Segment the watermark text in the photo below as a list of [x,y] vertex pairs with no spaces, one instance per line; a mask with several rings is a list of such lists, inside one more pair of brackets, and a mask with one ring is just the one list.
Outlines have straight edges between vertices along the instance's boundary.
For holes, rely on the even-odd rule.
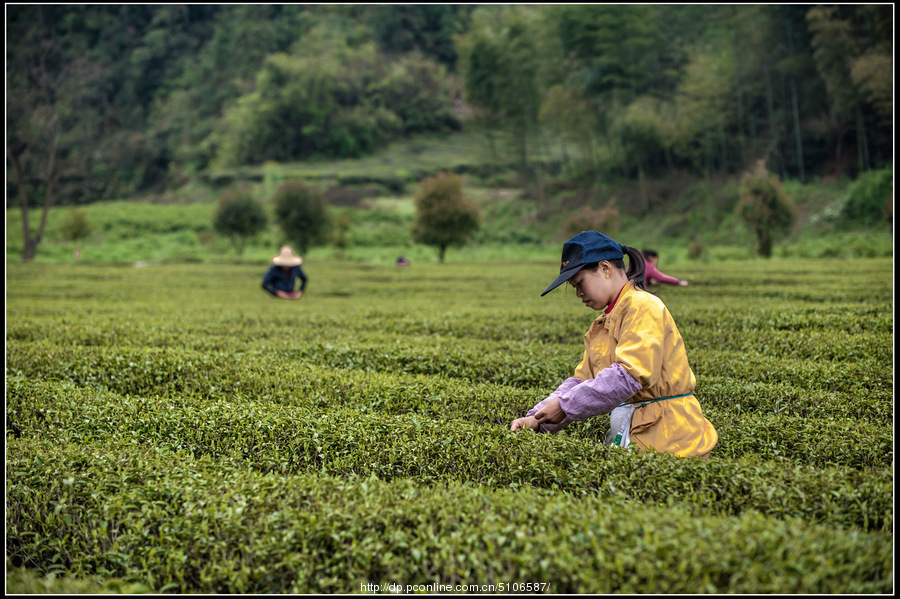
[[393,593],[402,594],[423,593],[528,593],[549,592],[549,583],[523,582],[519,583],[498,582],[490,584],[449,584],[433,583],[425,584],[369,583],[360,583],[360,593]]

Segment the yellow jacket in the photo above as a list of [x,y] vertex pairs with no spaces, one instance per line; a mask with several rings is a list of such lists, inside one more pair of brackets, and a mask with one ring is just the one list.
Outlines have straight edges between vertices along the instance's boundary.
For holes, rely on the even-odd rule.
[[585,351],[582,359],[573,376],[584,381],[594,378],[602,370],[617,362],[642,388],[629,401],[638,405],[633,414],[630,433],[632,442],[642,450],[652,449],[677,455],[707,457],[719,438],[714,427],[703,415],[699,404],[693,393],[697,382],[688,362],[684,342],[670,313],[661,300],[653,294],[637,289],[630,281],[623,289],[609,314],[603,313],[591,325],[584,337]]

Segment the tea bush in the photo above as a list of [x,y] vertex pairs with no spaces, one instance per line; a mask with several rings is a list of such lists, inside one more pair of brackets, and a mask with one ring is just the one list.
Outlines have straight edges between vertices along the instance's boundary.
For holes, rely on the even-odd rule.
[[148,447],[111,447],[105,444],[56,444],[34,439],[15,441],[17,458],[9,462],[9,494],[13,506],[7,527],[13,542],[7,551],[26,564],[88,576],[100,574],[175,592],[320,592],[357,591],[369,581],[390,581],[396,584],[492,584],[549,580],[552,592],[639,592],[650,587],[659,592],[802,592],[813,588],[821,592],[882,592],[889,587],[890,547],[878,534],[828,528],[793,518],[772,520],[752,511],[730,518],[698,517],[675,502],[642,504],[615,498],[579,497],[532,488],[494,489],[458,483],[424,486],[409,478],[387,481],[371,476],[337,476],[319,473],[292,475],[257,472],[230,458],[210,459]]
[[543,583],[547,593],[886,593],[893,588],[893,291],[890,259],[692,264],[690,288],[653,288],[675,315],[697,378],[696,396],[721,437],[708,461],[605,447],[606,415],[573,425],[556,435],[508,432],[508,426],[571,374],[581,357],[583,334],[594,315],[564,292],[539,298],[555,263],[418,265],[401,269],[353,263],[304,264],[311,283],[301,303],[272,300],[258,287],[265,267],[202,265],[170,265],[144,268],[8,264],[6,406],[7,440],[7,571],[11,592],[343,593],[372,591],[368,584],[456,586]]

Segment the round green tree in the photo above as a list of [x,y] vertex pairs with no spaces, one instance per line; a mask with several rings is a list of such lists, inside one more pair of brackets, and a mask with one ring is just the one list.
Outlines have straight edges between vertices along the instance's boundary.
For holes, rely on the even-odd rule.
[[[67,241],[71,241],[77,245],[81,240],[85,239],[91,235],[94,230],[85,213],[72,207],[68,212],[61,223],[60,227],[62,235]],[[74,252],[76,258],[80,257],[80,250],[77,246]]]
[[736,208],[737,213],[749,228],[753,230],[757,238],[759,255],[766,257],[771,256],[775,238],[788,234],[797,217],[796,209],[792,200],[783,187],[778,177],[769,173],[761,161],[754,171],[746,173],[741,180],[740,199]]
[[463,195],[461,178],[454,173],[441,173],[433,177],[426,178],[421,184],[416,199],[416,212],[412,230],[413,238],[417,243],[433,246],[438,249],[440,263],[444,262],[446,249],[451,246],[460,246],[466,244],[471,234],[479,228],[479,207]]
[[298,180],[287,180],[276,191],[273,200],[275,214],[278,220],[278,224],[287,239],[299,249],[301,253],[306,253],[310,247],[328,243],[331,224],[324,198],[319,190]]
[[220,195],[217,209],[214,215],[214,227],[215,231],[230,238],[238,255],[242,254],[248,241],[265,229],[268,221],[264,208],[248,191],[239,189],[226,189]]

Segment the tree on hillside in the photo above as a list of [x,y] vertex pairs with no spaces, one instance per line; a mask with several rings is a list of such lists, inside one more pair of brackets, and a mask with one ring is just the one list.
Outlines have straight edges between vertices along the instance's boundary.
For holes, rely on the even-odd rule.
[[[17,46],[7,46],[7,166],[13,170],[8,176],[7,193],[17,197],[22,214],[23,232],[23,261],[32,261],[43,238],[49,212],[61,197],[89,195],[90,191],[90,164],[101,133],[95,129],[98,116],[93,85],[100,68],[81,57],[71,58],[63,42],[55,33],[51,25],[45,23],[42,6],[24,7],[31,12],[16,12],[16,19],[8,26],[16,32]],[[42,207],[40,223],[34,231],[29,220],[29,209]]]
[[399,5],[372,5],[367,8],[367,21],[370,25],[380,48],[390,53],[399,54],[418,51],[437,60],[452,70],[457,60],[457,54],[454,37],[466,28],[471,12],[477,7],[472,5],[428,4],[401,4]]
[[[287,50],[303,31],[300,22],[310,5],[236,4],[206,5],[213,13],[206,29],[186,31],[197,41],[198,48],[171,61],[172,71],[180,70],[156,94],[156,99],[148,116],[152,134],[165,144],[172,161],[170,168],[188,174],[207,168],[215,155],[215,129],[225,107],[249,88],[268,54]],[[196,5],[191,5],[191,10],[196,10]]]
[[[598,146],[597,137],[599,131],[598,116],[590,102],[575,88],[563,85],[555,85],[547,89],[539,114],[540,123],[556,133],[559,139],[564,165],[572,176],[582,175],[586,163],[590,172],[599,172],[599,158],[595,150]],[[570,159],[568,142],[572,142],[575,151]],[[585,158],[580,162],[577,157],[579,154]]]
[[479,210],[477,205],[463,195],[461,178],[456,173],[441,173],[423,180],[416,198],[416,212],[412,230],[414,242],[437,247],[439,254],[439,262],[444,263],[446,249],[451,246],[459,246],[465,244],[471,234],[479,228]]
[[268,221],[263,206],[245,189],[226,189],[220,194],[217,209],[214,215],[214,228],[217,232],[230,238],[236,250],[238,255],[242,255],[247,243],[251,238],[264,230]]
[[675,145],[679,154],[690,159],[697,171],[709,176],[716,171],[722,172],[728,170],[728,132],[734,121],[732,96],[733,98],[734,69],[732,57],[725,53],[716,54],[708,51],[698,51],[692,55],[690,62],[685,66],[683,79],[678,88],[675,103],[677,110],[678,140]]
[[759,161],[753,171],[745,174],[741,180],[740,199],[736,208],[737,213],[754,232],[758,241],[758,254],[770,258],[775,238],[789,232],[797,217],[796,209],[792,200],[785,191],[778,177],[769,173],[763,162]]
[[[622,123],[630,103],[644,96],[655,99],[665,97],[657,88],[673,85],[672,67],[665,62],[678,54],[673,43],[661,43],[662,29],[658,9],[639,5],[553,5],[546,7],[541,26],[555,36],[560,51],[551,54],[558,62],[555,84],[568,88],[570,97],[579,98],[588,105],[589,118],[581,118],[582,139],[590,139],[592,144],[587,155],[595,171],[600,172],[598,156],[604,155],[604,169],[614,169],[627,177],[636,174],[643,184],[646,177],[646,167],[651,159],[646,136],[639,144],[632,143],[635,138]],[[554,97],[548,97],[545,101],[558,102],[563,95],[557,92]],[[542,64],[543,72],[551,70]]]
[[310,247],[328,242],[331,226],[323,195],[319,190],[298,180],[288,180],[283,183],[276,192],[273,202],[278,224],[287,239],[298,247],[301,253],[306,253]]
[[[830,106],[830,115],[835,121],[835,149],[836,161],[840,160],[845,134],[855,132],[858,172],[868,170],[872,165],[870,138],[887,123],[891,123],[893,79],[892,58],[893,23],[891,6],[842,6],[815,6],[808,11],[807,18],[812,35],[813,57],[819,72],[826,85]],[[867,125],[867,115],[878,114],[880,128]]]
[[337,158],[356,158],[372,152],[403,135],[425,132],[446,132],[459,127],[452,112],[451,93],[443,66],[418,54],[388,60],[377,51],[373,43],[351,44],[333,31],[319,27],[308,33],[301,48],[294,53],[269,54],[256,77],[255,89],[240,97],[225,112],[224,123],[216,142],[219,146],[216,161],[220,165],[258,164],[267,160],[286,161],[304,160],[314,156]]
[[636,167],[641,196],[641,203],[645,211],[650,212],[652,208],[648,188],[648,178],[655,158],[663,157],[667,165],[672,166],[671,151],[676,142],[675,125],[675,108],[648,96],[642,96],[627,106],[610,130],[611,137],[618,140],[626,167],[630,171]]
[[481,7],[472,20],[478,24],[460,44],[461,57],[460,68],[465,74],[466,101],[474,108],[491,136],[495,129],[508,132],[513,140],[520,168],[524,171],[528,160],[530,142],[535,135],[540,113],[541,100],[539,74],[541,55],[538,41],[540,28],[535,12],[529,7],[512,6],[498,10],[494,7]]

